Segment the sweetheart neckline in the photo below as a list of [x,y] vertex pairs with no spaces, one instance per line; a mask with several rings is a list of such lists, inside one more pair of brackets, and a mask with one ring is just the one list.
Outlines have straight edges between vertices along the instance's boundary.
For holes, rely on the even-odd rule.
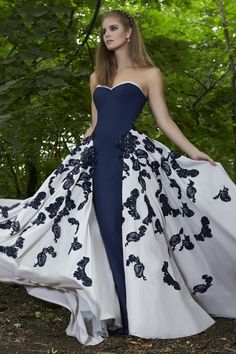
[[143,95],[144,95],[145,99],[147,99],[147,97],[144,92],[142,88],[141,89],[140,85],[132,81],[125,81],[121,82],[111,87],[104,85],[99,85],[101,84],[96,85],[95,90],[98,87],[102,87],[106,88],[110,90],[112,90],[121,85],[127,83],[131,84],[135,86],[140,90]]

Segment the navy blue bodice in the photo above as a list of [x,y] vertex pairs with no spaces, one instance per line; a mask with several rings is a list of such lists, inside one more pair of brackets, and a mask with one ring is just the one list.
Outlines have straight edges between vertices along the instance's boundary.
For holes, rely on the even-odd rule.
[[136,83],[130,81],[126,81],[118,84],[111,88],[107,86],[98,85],[95,89],[93,96],[94,101],[97,111],[97,124],[94,131],[96,139],[102,138],[102,143],[105,144],[106,142],[109,144],[118,142],[120,136],[134,127],[135,121],[141,112],[147,99],[143,91]]

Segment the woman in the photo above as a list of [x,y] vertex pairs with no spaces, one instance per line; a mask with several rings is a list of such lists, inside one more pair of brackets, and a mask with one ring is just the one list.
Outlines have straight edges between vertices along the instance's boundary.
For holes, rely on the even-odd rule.
[[[215,322],[209,314],[217,316],[236,317],[235,299],[236,291],[235,283],[236,261],[234,256],[236,248],[236,224],[233,212],[236,206],[236,187],[221,165],[190,143],[170,118],[163,96],[161,71],[155,67],[145,51],[135,20],[127,13],[116,9],[103,15],[100,42],[97,53],[96,71],[91,75],[90,82],[92,98],[92,123],[83,140],[48,178],[34,196],[10,207],[0,206],[2,217],[0,221],[0,280],[25,285],[29,294],[60,304],[71,310],[71,320],[66,332],[86,345],[96,345],[109,334],[130,334],[145,338],[172,338],[192,335],[203,331]],[[158,125],[174,143],[180,147],[189,157],[170,151],[166,146],[138,131],[134,124],[148,98]]]

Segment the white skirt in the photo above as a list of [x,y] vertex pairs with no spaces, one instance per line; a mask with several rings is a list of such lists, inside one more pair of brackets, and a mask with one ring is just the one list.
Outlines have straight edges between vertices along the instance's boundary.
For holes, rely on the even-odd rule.
[[[206,161],[196,161],[170,151],[166,146],[132,128],[123,138],[121,145],[123,160],[123,171],[122,186],[123,216],[122,233],[129,333],[142,338],[173,338],[192,335],[203,331],[215,322],[211,316],[236,317],[236,187],[219,162],[215,167]],[[66,333],[77,338],[83,345],[96,345],[108,337],[108,329],[115,329],[122,326],[119,303],[114,282],[101,236],[93,204],[93,174],[96,163],[96,154],[92,136],[85,139],[63,160],[61,164],[44,182],[35,195],[25,200],[0,200],[0,281],[24,285],[30,295],[61,305],[71,311],[71,318]]]

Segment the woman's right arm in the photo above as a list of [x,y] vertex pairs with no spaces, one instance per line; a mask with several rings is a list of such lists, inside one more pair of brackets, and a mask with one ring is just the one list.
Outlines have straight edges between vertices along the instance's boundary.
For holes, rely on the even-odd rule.
[[90,76],[90,82],[91,100],[91,115],[92,121],[90,126],[85,133],[83,137],[84,138],[85,138],[91,135],[97,123],[97,110],[93,100],[93,93],[97,84],[95,73],[93,72]]

